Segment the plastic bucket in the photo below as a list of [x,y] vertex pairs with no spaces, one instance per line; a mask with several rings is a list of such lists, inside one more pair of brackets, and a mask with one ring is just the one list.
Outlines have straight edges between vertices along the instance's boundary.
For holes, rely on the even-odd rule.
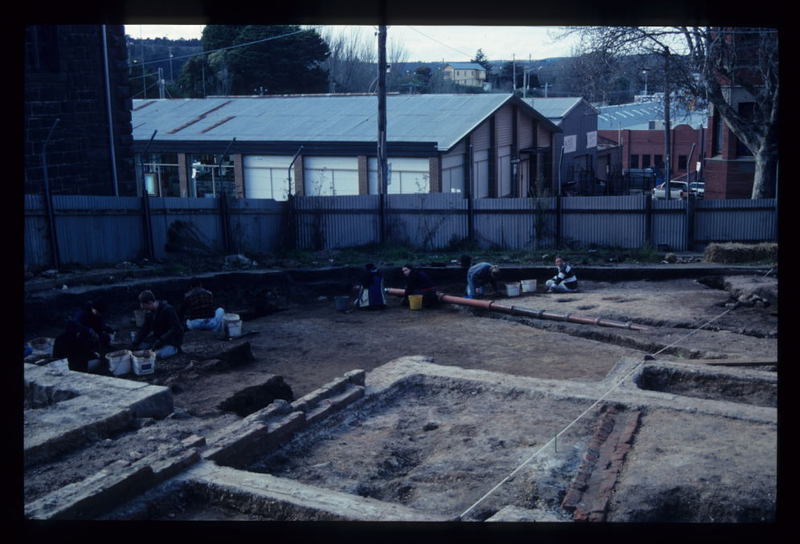
[[140,328],[143,326],[145,319],[145,311],[143,310],[134,310],[134,318],[136,326]]
[[521,291],[524,293],[536,292],[537,288],[537,279],[529,279],[527,280],[521,280]]
[[506,283],[506,293],[508,297],[515,297],[520,295],[520,283]]
[[135,351],[131,353],[131,361],[134,374],[139,375],[154,374],[155,366],[155,352],[151,350],[142,350],[140,351]]
[[408,295],[409,305],[410,310],[418,310],[422,309],[422,305],[423,297],[422,295]]
[[106,354],[105,356],[109,364],[109,369],[112,374],[116,376],[127,374],[131,371],[131,350],[120,350]]
[[344,312],[349,309],[350,302],[350,298],[346,296],[336,296],[335,299],[335,305],[336,311]]
[[225,336],[230,337],[236,337],[241,336],[242,330],[242,326],[239,314],[230,314],[224,314],[223,319],[223,331]]

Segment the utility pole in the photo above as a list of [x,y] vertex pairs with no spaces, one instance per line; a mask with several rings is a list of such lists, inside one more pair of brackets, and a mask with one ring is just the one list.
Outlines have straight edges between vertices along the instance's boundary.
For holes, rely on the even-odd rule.
[[516,75],[515,58],[515,54],[512,54],[512,94],[515,94],[516,90]]
[[380,242],[384,243],[385,231],[385,221],[386,195],[388,191],[388,174],[386,150],[386,38],[387,31],[385,25],[380,25],[378,35],[379,53],[378,72],[378,139],[377,150],[379,190],[381,203],[380,220]]
[[670,196],[671,145],[670,110],[669,64],[670,54],[668,46],[665,50],[665,77],[664,92],[665,146],[665,162],[664,166],[665,180],[665,198],[670,200]]
[[163,68],[159,67],[158,70],[159,93],[159,99],[164,99],[165,97],[165,81],[163,75]]

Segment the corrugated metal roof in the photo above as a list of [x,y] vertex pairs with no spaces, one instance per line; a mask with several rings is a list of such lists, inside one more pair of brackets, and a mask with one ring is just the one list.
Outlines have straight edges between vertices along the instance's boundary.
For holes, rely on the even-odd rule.
[[[619,129],[642,130],[648,130],[650,121],[664,121],[664,111],[663,102],[654,102],[636,103],[599,107],[598,124],[598,130],[615,130]],[[700,125],[707,127],[707,114],[703,112],[688,112],[678,101],[671,102],[670,113],[670,123],[673,127],[679,124],[687,124],[694,128]]]
[[557,124],[566,116],[569,111],[580,103],[584,99],[581,97],[548,97],[546,98],[524,98],[523,100],[530,105],[548,119]]
[[[368,142],[377,140],[378,101],[376,95],[325,95],[321,96],[255,97],[216,97],[200,99],[178,99],[134,100],[132,118],[134,140],[147,141],[157,129],[156,139],[162,141],[229,141],[235,138],[240,141]],[[440,150],[448,150],[513,96],[509,94],[427,94],[423,95],[387,95],[387,141],[392,142],[435,142]]]

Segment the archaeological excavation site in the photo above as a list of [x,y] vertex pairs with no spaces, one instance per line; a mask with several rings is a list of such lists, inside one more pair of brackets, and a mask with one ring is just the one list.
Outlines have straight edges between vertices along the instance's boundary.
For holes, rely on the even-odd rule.
[[464,298],[464,270],[455,264],[425,269],[437,285],[437,305],[402,305],[404,281],[399,266],[382,267],[388,307],[382,310],[357,310],[349,299],[355,268],[230,270],[202,274],[202,281],[226,312],[239,318],[236,329],[186,332],[179,354],[153,363],[153,367],[111,372],[109,358],[102,358],[100,371],[78,373],[52,354],[52,339],[59,334],[64,318],[87,299],[104,302],[116,334],[113,349],[124,352],[136,327],[137,295],[146,288],[167,301],[179,301],[190,285],[190,277],[120,277],[99,272],[95,281],[26,281],[24,333],[33,350],[24,362],[24,518],[33,521],[80,520],[195,521],[501,522],[506,524],[645,523],[772,523],[778,509],[778,271],[770,267],[696,264],[582,267],[578,293],[547,293],[543,286],[553,267],[504,267],[504,290],[477,298]]

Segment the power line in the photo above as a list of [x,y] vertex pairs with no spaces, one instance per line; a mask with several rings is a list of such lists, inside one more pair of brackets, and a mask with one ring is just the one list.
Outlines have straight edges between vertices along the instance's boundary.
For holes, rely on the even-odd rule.
[[410,29],[413,30],[421,35],[438,43],[441,45],[468,57],[471,58],[471,55],[450,46],[432,37],[425,34],[414,27],[409,26]]
[[[286,37],[306,31],[304,30],[299,30],[293,32],[281,35],[229,46],[187,55],[175,56],[168,58],[146,61],[143,60],[140,65],[164,62],[168,62],[176,59],[189,58],[202,55],[206,55],[214,52],[248,46],[264,42]],[[130,62],[128,66],[133,66]]]

